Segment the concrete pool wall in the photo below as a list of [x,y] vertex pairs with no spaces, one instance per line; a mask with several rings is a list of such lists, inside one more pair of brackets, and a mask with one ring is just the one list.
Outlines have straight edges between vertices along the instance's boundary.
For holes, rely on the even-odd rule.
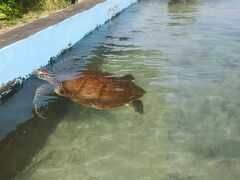
[[16,29],[4,34],[0,34],[0,88],[1,85],[19,77],[25,77],[39,67],[47,64],[51,57],[56,57],[62,50],[71,46],[99,26],[102,25],[128,6],[137,1],[138,0],[83,0],[81,5],[81,2],[65,10],[56,13],[47,17],[38,20],[25,26]]

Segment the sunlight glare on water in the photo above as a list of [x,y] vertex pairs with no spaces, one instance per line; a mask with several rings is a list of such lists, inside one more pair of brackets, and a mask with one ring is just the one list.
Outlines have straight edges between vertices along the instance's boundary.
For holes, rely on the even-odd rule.
[[[208,0],[187,4],[169,4],[165,1],[150,0],[137,2],[127,9],[119,16],[85,38],[73,47],[72,51],[62,55],[61,59],[77,57],[84,68],[93,69],[97,68],[101,70],[120,75],[131,74],[135,77],[135,83],[147,92],[142,99],[145,113],[141,116],[128,107],[122,107],[110,110],[97,110],[70,103],[66,113],[48,139],[46,145],[33,159],[23,172],[18,175],[18,179],[74,179],[93,180],[134,179],[138,180],[157,179],[187,180],[194,179],[218,179],[237,180],[240,176],[240,56],[240,1],[234,0]],[[84,58],[94,63],[82,63]]]

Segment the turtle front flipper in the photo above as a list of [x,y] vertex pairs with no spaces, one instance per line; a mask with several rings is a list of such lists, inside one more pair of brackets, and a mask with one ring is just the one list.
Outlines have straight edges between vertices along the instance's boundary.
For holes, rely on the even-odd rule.
[[51,96],[54,92],[55,86],[51,84],[44,84],[37,88],[35,96],[33,102],[35,107],[35,111],[38,116],[42,118],[46,119],[47,111],[47,107],[49,102],[53,102],[54,98],[55,100],[56,98],[55,96]]
[[138,100],[132,100],[129,104],[129,106],[133,108],[135,112],[139,112],[137,113],[142,114],[144,113],[143,105],[142,101],[137,99]]

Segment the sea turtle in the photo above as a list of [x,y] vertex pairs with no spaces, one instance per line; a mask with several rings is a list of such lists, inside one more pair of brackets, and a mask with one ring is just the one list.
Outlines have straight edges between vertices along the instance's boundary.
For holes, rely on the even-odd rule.
[[36,112],[40,117],[45,118],[46,109],[49,101],[50,102],[57,97],[53,96],[54,92],[58,95],[69,98],[73,102],[89,107],[97,109],[107,109],[119,107],[126,104],[131,107],[137,112],[141,114],[143,113],[143,104],[140,98],[144,95],[145,91],[141,88],[133,83],[134,77],[129,74],[124,76],[118,77],[112,75],[112,74],[105,72],[93,70],[85,70],[69,79],[60,80],[56,77],[52,71],[42,68],[37,70],[35,74],[38,77],[49,82],[49,84],[44,84],[37,88],[33,103],[34,103]]

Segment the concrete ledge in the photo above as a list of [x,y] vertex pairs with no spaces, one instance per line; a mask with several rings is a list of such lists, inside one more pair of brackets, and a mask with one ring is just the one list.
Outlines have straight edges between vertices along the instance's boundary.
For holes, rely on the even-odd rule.
[[0,35],[0,48],[4,48],[3,47],[8,45],[25,38],[35,33],[48,27],[56,24],[72,16],[82,12],[89,9],[97,4],[106,1],[104,0],[83,0],[81,2],[70,7],[42,18],[40,18],[26,25],[17,28],[5,33],[1,34]]
[[103,24],[125,8],[138,0],[84,0],[83,2],[75,5],[65,10],[53,14],[47,17],[38,20],[34,22],[1,35],[0,36],[0,85],[19,77],[25,77],[33,71],[43,65],[47,64],[50,58],[59,54],[64,49],[74,44],[97,27]]

